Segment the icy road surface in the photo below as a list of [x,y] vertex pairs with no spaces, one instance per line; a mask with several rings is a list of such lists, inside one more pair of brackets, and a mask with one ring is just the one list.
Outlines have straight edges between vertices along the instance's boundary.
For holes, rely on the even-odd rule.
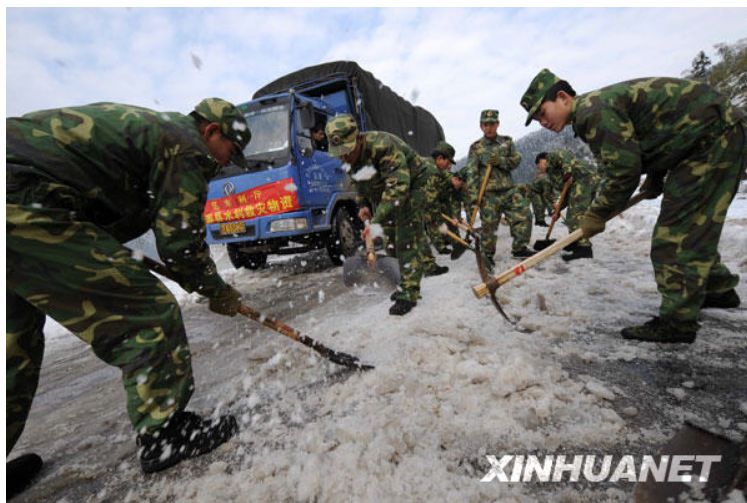
[[[516,328],[504,322],[487,299],[477,301],[469,288],[480,281],[470,252],[455,263],[440,255],[439,262],[452,268],[448,274],[422,281],[423,300],[404,318],[388,316],[388,289],[344,289],[340,268],[331,268],[325,252],[273,259],[262,271],[232,270],[222,247],[213,250],[222,274],[245,294],[247,303],[280,319],[334,349],[357,355],[377,368],[359,375],[322,360],[307,348],[242,317],[228,318],[211,313],[204,302],[173,287],[182,305],[193,356],[196,390],[189,407],[203,414],[232,412],[239,418],[241,434],[214,452],[150,477],[140,472],[117,371],[96,360],[89,348],[58,326],[47,326],[47,345],[39,389],[25,432],[10,457],[34,450],[47,462],[37,483],[15,501],[386,501],[628,501],[633,483],[515,484],[479,482],[489,468],[485,454],[652,454],[688,418],[738,439],[747,433],[747,195],[742,192],[732,204],[720,245],[723,261],[743,278],[737,289],[744,303],[739,309],[703,311],[703,326],[694,345],[665,346],[625,341],[619,337],[620,328],[645,321],[657,312],[659,299],[648,256],[650,237],[660,201],[646,201],[609,224],[607,232],[593,239],[595,259],[565,263],[557,256],[500,289],[498,296],[508,314],[519,320]],[[508,229],[500,226],[496,269],[511,266]],[[535,227],[532,240],[543,238],[545,229]],[[556,237],[567,233],[559,224]]]

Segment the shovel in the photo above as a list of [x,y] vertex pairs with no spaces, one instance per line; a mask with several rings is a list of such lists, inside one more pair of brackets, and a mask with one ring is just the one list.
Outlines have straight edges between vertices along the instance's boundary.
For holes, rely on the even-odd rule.
[[[718,434],[707,430],[695,424],[687,422],[661,449],[656,460],[679,455],[691,459],[695,456],[711,456],[721,458],[710,466],[707,480],[699,481],[704,467],[699,463],[693,463],[693,480],[702,484],[701,490],[708,501],[724,501],[731,491],[744,492],[747,488],[747,442],[742,442],[741,446]],[[682,481],[657,481],[652,477],[636,484],[633,495],[635,503],[656,503],[666,501],[680,501],[683,495],[682,501],[694,501],[689,498],[692,484]]]
[[399,263],[397,259],[389,256],[377,256],[370,230],[370,223],[366,219],[365,226],[367,231],[365,240],[366,250],[349,258],[343,263],[343,282],[347,286],[382,283],[383,282],[392,286],[399,285],[400,277]]
[[560,211],[566,197],[568,191],[573,180],[572,176],[565,182],[558,200],[557,205],[553,213],[550,225],[549,226],[544,240],[538,240],[534,243],[533,247],[536,252],[544,249],[553,244],[557,240],[553,239],[549,239],[554,226],[560,215]]

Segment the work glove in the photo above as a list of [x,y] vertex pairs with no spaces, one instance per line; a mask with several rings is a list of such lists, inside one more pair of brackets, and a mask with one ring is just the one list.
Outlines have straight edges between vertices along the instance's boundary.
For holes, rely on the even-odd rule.
[[646,195],[646,199],[654,199],[658,197],[663,192],[664,176],[665,175],[647,174],[643,184],[641,186],[639,192]]
[[226,285],[226,287],[222,289],[214,296],[209,299],[209,309],[215,313],[233,317],[238,313],[241,305],[241,293],[229,285]]
[[587,212],[581,217],[580,223],[580,227],[583,233],[583,237],[588,239],[589,238],[604,231],[605,227],[605,219],[595,213]]

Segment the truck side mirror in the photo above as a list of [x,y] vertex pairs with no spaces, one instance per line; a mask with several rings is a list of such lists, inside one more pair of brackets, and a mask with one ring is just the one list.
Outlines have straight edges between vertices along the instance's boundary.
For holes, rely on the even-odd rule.
[[300,127],[303,129],[309,129],[313,127],[315,123],[315,119],[313,106],[309,103],[303,103],[298,109],[298,115],[300,122]]
[[314,151],[312,143],[310,139],[304,136],[299,135],[297,138],[299,149],[301,153],[304,157],[311,157]]

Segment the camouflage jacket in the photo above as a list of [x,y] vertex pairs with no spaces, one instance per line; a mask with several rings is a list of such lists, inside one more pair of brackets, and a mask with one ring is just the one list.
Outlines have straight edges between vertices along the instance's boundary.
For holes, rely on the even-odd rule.
[[622,208],[638,184],[642,173],[663,174],[680,164],[693,150],[703,146],[743,118],[742,112],[731,106],[726,98],[707,85],[696,81],[671,78],[644,78],[619,83],[579,96],[574,100],[571,118],[574,131],[588,145],[601,164],[602,178],[591,211],[606,219]]
[[24,184],[47,180],[71,187],[80,194],[75,208],[78,218],[96,224],[121,242],[130,241],[152,228],[159,255],[186,290],[211,296],[226,286],[217,272],[205,240],[205,226],[202,219],[207,190],[207,180],[217,173],[218,165],[211,156],[192,118],[176,113],[158,112],[143,108],[113,103],[98,103],[90,105],[34,112],[19,118],[6,119],[7,136],[6,167],[10,193],[14,184]]
[[549,153],[547,159],[547,179],[553,191],[558,194],[561,192],[567,176],[572,176],[574,181],[588,185],[596,185],[598,182],[598,176],[595,169],[586,162],[576,157],[568,150],[560,149]]
[[496,191],[508,189],[515,186],[509,173],[518,166],[521,160],[521,156],[515,148],[511,137],[499,135],[494,141],[483,137],[475,142],[470,146],[467,163],[463,170],[468,187],[469,201],[474,205],[477,199],[480,187],[488,164],[492,162],[492,168],[486,191]]
[[[390,133],[379,131],[362,132],[363,145],[360,156],[350,173],[353,184],[359,196],[359,203],[366,202],[375,206],[372,223],[383,224],[393,218],[395,207],[405,202],[410,196],[411,190],[420,190],[426,180],[426,169],[419,155],[401,139]],[[364,169],[370,167],[375,171],[367,173]]]
[[546,204],[550,205],[555,201],[556,193],[550,180],[547,174],[543,174],[538,172],[533,180],[525,185],[527,196],[535,195],[539,196]]
[[426,170],[426,180],[424,188],[428,203],[433,204],[439,202],[445,202],[457,194],[451,183],[452,174],[448,171],[441,170],[437,167],[432,159],[423,157],[421,158]]

